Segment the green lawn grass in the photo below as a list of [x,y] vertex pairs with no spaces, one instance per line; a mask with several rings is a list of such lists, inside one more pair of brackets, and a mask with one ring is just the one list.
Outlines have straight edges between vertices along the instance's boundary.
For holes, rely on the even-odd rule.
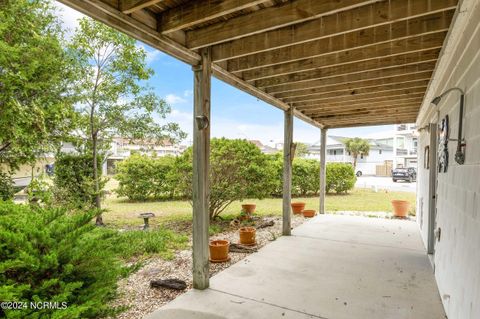
[[[107,224],[111,224],[119,226],[128,226],[141,225],[143,221],[137,217],[140,212],[153,212],[157,217],[152,220],[152,225],[185,222],[185,228],[188,228],[188,223],[191,219],[192,211],[192,207],[188,201],[160,201],[138,202],[131,202],[124,198],[117,198],[114,196],[109,196],[104,203],[104,207],[108,210],[104,215],[104,220]],[[345,211],[390,212],[392,211],[390,200],[395,199],[408,200],[411,204],[411,214],[414,214],[415,200],[415,194],[404,192],[392,192],[380,191],[375,193],[371,190],[365,189],[356,189],[345,195],[341,195],[327,194],[326,207],[327,212]],[[237,215],[240,213],[242,203],[254,203],[257,205],[256,214],[266,216],[281,215],[282,207],[282,198],[270,198],[261,200],[251,199],[232,203],[221,216],[227,217]],[[318,209],[319,203],[318,197],[313,197],[309,198],[295,198],[291,201],[301,201],[306,202],[306,208],[311,209]]]

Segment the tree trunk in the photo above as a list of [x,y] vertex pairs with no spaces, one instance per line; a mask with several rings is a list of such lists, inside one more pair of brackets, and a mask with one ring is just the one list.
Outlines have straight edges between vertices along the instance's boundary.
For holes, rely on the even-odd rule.
[[[98,210],[100,213],[101,208],[101,200],[99,183],[98,168],[97,142],[98,137],[96,133],[92,132],[92,144],[93,166],[93,175],[94,179],[95,195],[95,206]],[[100,214],[96,217],[96,225],[100,226],[104,225],[102,215]]]
[[358,155],[354,155],[353,158],[353,163],[354,173],[356,173],[355,170],[356,170],[357,160]]

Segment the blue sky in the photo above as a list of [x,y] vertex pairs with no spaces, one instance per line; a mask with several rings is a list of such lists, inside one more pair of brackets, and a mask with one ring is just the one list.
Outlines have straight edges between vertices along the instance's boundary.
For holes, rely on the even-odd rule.
[[[243,138],[260,140],[264,143],[279,142],[283,141],[283,111],[265,103],[231,86],[213,78],[212,83],[211,118],[211,137]],[[147,61],[150,67],[155,71],[155,75],[148,81],[148,85],[154,89],[158,95],[166,99],[172,108],[172,112],[167,120],[177,122],[188,135],[185,143],[191,142],[192,122],[192,108],[193,74],[190,66],[146,45],[139,43],[147,52]],[[309,143],[316,143],[319,139],[319,129],[295,118],[294,127],[294,141]],[[391,130],[393,126],[378,126],[371,127],[340,129],[333,129],[328,132],[332,135],[351,136],[368,136],[375,133]],[[57,2],[57,11],[63,22],[64,26],[70,30],[74,30],[77,24],[77,19],[82,18],[82,14]]]

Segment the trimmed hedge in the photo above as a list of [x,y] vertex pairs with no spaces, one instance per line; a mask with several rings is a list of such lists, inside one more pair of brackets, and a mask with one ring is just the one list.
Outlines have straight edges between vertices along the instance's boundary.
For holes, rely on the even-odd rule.
[[329,193],[333,191],[339,194],[342,193],[346,193],[350,190],[353,189],[356,181],[356,178],[353,166],[348,163],[327,163],[326,172],[326,192]]
[[[239,140],[212,139],[212,155],[211,159],[212,175],[212,201],[224,196],[231,199],[275,197],[282,196],[283,187],[282,183],[283,165],[283,158],[280,153],[271,155],[266,155],[253,148],[253,144]],[[187,149],[181,157],[154,157],[136,154],[118,164],[118,173],[116,177],[119,181],[119,186],[116,191],[119,196],[125,196],[132,200],[142,201],[146,200],[161,199],[165,200],[183,198],[191,198],[192,160],[191,149]],[[294,160],[292,170],[292,196],[313,196],[319,194],[319,161],[299,158]],[[328,163],[326,175],[326,192],[345,193],[353,189],[356,179],[352,165],[348,163]]]
[[119,182],[119,187],[115,190],[119,196],[125,196],[132,200],[142,200],[168,198],[173,198],[179,194],[177,188],[179,177],[177,173],[178,171],[175,167],[176,158],[171,156],[159,157],[151,157],[146,155],[134,154],[127,159],[117,164],[117,172],[116,177]]

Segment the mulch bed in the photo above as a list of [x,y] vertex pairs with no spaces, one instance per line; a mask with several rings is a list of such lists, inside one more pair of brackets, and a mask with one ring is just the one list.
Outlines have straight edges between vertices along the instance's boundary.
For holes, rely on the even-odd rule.
[[[129,319],[142,318],[146,315],[154,311],[192,288],[191,268],[192,270],[192,254],[190,249],[177,252],[173,260],[164,260],[159,257],[153,257],[146,261],[143,267],[128,277],[120,281],[118,290],[119,296],[112,305],[119,306],[128,307],[128,309],[117,317],[123,319]],[[268,218],[262,218],[255,221],[256,226],[268,222],[273,221],[275,225],[257,229],[256,234],[257,248],[260,248],[279,237],[282,232],[282,226],[281,217],[272,217]],[[236,263],[251,253],[230,252],[231,259],[225,263],[210,263],[210,273],[212,276]],[[185,282],[188,288],[184,290],[176,290],[159,286],[158,288],[149,286],[152,280],[173,279],[173,278],[181,280]],[[238,230],[239,226],[235,227],[231,226],[224,232],[211,237],[211,239],[226,239],[233,243],[238,243],[239,239]],[[292,216],[292,227],[296,227],[303,223],[305,219],[300,216]]]

